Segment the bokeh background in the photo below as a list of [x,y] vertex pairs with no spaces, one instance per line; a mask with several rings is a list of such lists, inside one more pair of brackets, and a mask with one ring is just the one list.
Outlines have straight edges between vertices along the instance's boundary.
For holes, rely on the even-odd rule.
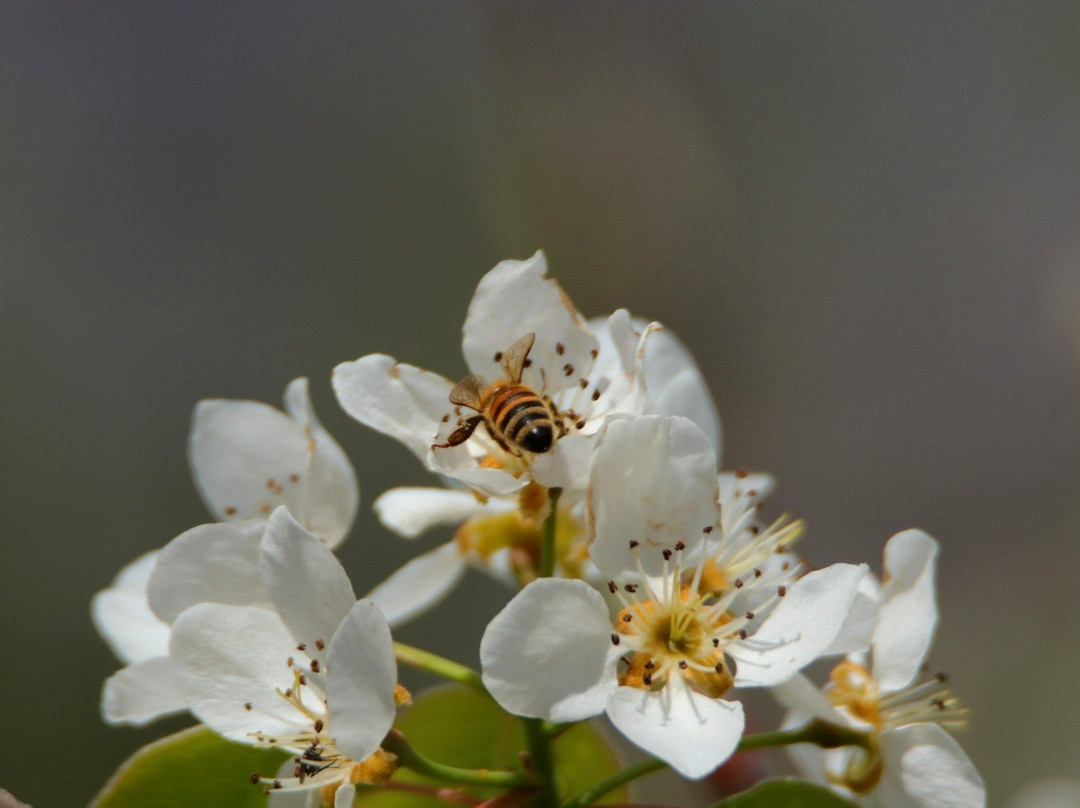
[[[587,315],[624,307],[667,323],[695,352],[720,404],[726,432],[725,465],[770,470],[781,480],[774,507],[808,519],[804,552],[814,564],[868,560],[879,570],[881,545],[896,530],[920,525],[943,541],[939,581],[942,616],[934,658],[976,714],[963,742],[999,805],[1031,778],[1080,772],[1080,585],[1080,6],[1042,0],[1022,4],[851,2],[660,3],[202,2],[40,0],[0,5],[0,420],[3,481],[0,487],[0,784],[36,807],[84,805],[127,754],[183,720],[141,731],[105,728],[97,715],[100,684],[117,666],[89,622],[88,601],[126,562],[208,518],[186,471],[185,440],[192,405],[205,396],[278,401],[291,377],[310,375],[317,409],[357,465],[366,507],[341,556],[362,592],[418,549],[383,532],[366,506],[385,488],[429,481],[405,449],[347,419],[330,393],[334,364],[377,350],[458,377],[460,324],[477,278],[499,260],[546,249],[553,272]],[[506,594],[474,575],[443,608],[401,637],[473,663],[480,632]]]

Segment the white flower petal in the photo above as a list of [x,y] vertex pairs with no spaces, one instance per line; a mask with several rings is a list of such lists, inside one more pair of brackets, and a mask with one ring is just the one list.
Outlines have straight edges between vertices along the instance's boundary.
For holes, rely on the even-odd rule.
[[399,441],[426,463],[431,445],[434,441],[442,417],[452,411],[449,398],[453,384],[442,376],[407,364],[397,363],[393,357],[381,354],[371,354],[354,361],[340,364],[334,369],[332,379],[333,387],[343,409],[356,420]]
[[[684,416],[695,422],[703,431],[716,449],[718,463],[722,453],[722,431],[718,412],[708,387],[691,353],[682,342],[667,326],[657,329],[646,343],[643,365],[646,397],[643,412],[653,414]],[[606,318],[591,318],[588,323],[601,343],[600,354],[594,376],[598,373],[610,353],[608,347],[613,347]],[[643,318],[635,317],[630,320],[637,331],[643,332],[650,323]]]
[[471,492],[444,489],[420,487],[401,487],[387,490],[374,501],[373,507],[382,525],[405,538],[415,538],[433,527],[450,524],[456,525],[471,517],[504,513],[514,509],[513,503],[494,499],[482,504]]
[[[646,403],[644,364],[647,344],[660,328],[658,323],[647,323],[640,332],[636,330],[627,311],[620,308],[606,320],[607,345],[601,348],[595,365],[588,379],[592,388],[602,391],[601,397],[587,405],[588,421],[584,429],[585,433],[594,433],[601,427],[606,419],[616,414],[637,415],[643,413]],[[579,391],[575,390],[567,403],[573,410],[581,407]]]
[[770,474],[762,472],[722,472],[719,476],[719,498],[723,507],[733,502],[737,496],[756,503],[764,500],[773,494],[777,486],[776,479]]
[[[785,749],[796,768],[803,777],[817,784],[826,785],[827,781],[825,770],[826,760],[826,750],[814,744],[803,743],[787,745]],[[813,718],[812,714],[793,709],[784,716],[779,727],[780,731],[797,729],[805,724]],[[801,678],[797,675],[795,679]]]
[[937,621],[937,613],[934,576],[938,546],[937,541],[921,530],[908,530],[897,534],[888,541],[885,548],[885,580],[882,586],[878,622],[873,638],[873,672],[880,688],[887,692],[901,689],[912,681],[922,664],[932,641]]
[[331,718],[330,731],[339,749],[354,761],[361,761],[376,751],[394,721],[396,711],[394,693],[397,682],[397,666],[389,627],[377,606],[369,600],[359,600],[352,607],[331,639],[329,647],[327,686],[327,709]]
[[288,501],[293,516],[308,530],[323,540],[332,548],[337,546],[351,528],[359,506],[359,488],[355,471],[345,452],[325,429],[315,414],[308,390],[308,380],[302,376],[290,383],[285,392],[285,408],[293,418],[311,432],[314,448],[309,454],[309,462],[306,474],[296,484],[300,489],[297,499]]
[[742,704],[708,697],[690,690],[677,674],[659,691],[646,691],[621,685],[611,697],[607,711],[612,722],[631,742],[668,763],[682,776],[692,779],[699,779],[709,774],[735,751],[744,730],[745,720]]
[[215,731],[231,739],[250,743],[252,732],[262,732],[270,736],[311,729],[311,722],[277,693],[293,686],[295,673],[286,661],[292,657],[301,658],[294,639],[277,614],[263,608],[203,603],[186,610],[174,622],[170,650],[176,682],[196,717]]
[[808,573],[791,586],[784,597],[755,634],[745,641],[731,644],[729,652],[738,662],[735,682],[736,686],[772,686],[785,681],[815,659],[832,644],[850,611],[860,580],[867,570],[866,565],[834,564],[829,567]]
[[[773,687],[770,692],[780,703],[805,719],[802,724],[814,717],[842,725],[850,724],[833,706],[828,697],[803,674],[797,673],[789,679]],[[793,723],[786,726],[795,726]]]
[[557,721],[577,721],[602,712],[609,696],[617,685],[616,672],[618,649],[611,643],[611,624],[607,608],[601,596],[583,581],[544,578],[534,581],[521,590],[489,624],[482,639],[480,649],[484,683],[498,702],[511,713]]
[[548,487],[583,490],[588,485],[591,458],[594,441],[584,435],[571,433],[560,438],[549,452],[536,456],[531,467],[532,477],[538,484]]
[[500,469],[478,467],[478,460],[470,453],[468,445],[464,444],[456,447],[440,449],[431,449],[427,455],[426,462],[429,469],[452,478],[486,496],[496,497],[505,496],[518,490],[528,483],[528,476],[517,477]]
[[[270,789],[267,802],[269,808],[324,808],[320,793],[316,788],[299,790],[295,789]],[[295,777],[296,760],[292,757],[288,757],[281,765],[276,773],[277,779],[286,780]],[[308,778],[305,782],[310,783],[312,778]]]
[[195,408],[189,440],[189,457],[199,492],[210,509],[220,520],[264,517],[277,505],[286,504],[297,518],[334,545],[348,532],[356,513],[359,496],[355,473],[345,454],[315,417],[307,391],[307,379],[295,379],[285,391],[289,415],[261,402],[217,399],[201,401]]
[[279,508],[271,516],[262,540],[259,567],[271,600],[296,642],[313,646],[317,640],[327,641],[356,600],[348,575],[332,552],[298,524],[285,508]]
[[175,683],[169,658],[165,656],[156,656],[128,666],[118,671],[106,681],[103,688],[101,706],[103,717],[106,723],[143,726],[159,718],[187,710],[187,701]]
[[[599,347],[599,343],[557,282],[546,277],[546,261],[542,252],[524,261],[503,261],[481,279],[473,296],[463,328],[463,353],[470,371],[493,381],[506,375],[494,357],[497,352],[504,352],[519,339],[531,331],[536,335],[529,357],[533,366],[523,374],[523,381],[538,390],[544,388],[549,395],[556,396],[561,390],[576,386],[580,377],[588,377],[594,361],[590,352]],[[567,364],[574,369],[569,375],[561,371]],[[546,378],[541,378],[539,368],[546,368]]]
[[875,794],[880,804],[892,808],[983,808],[986,803],[985,787],[980,776],[957,742],[939,726],[931,724],[917,724],[895,730],[887,730],[880,735],[884,767],[882,777]]
[[412,559],[375,587],[366,597],[377,604],[393,628],[404,624],[434,607],[446,597],[460,581],[467,568],[466,562],[456,542],[452,541]]
[[590,553],[597,566],[608,576],[617,579],[636,574],[637,558],[628,541],[638,540],[641,564],[647,576],[659,576],[663,566],[662,550],[683,541],[690,553],[701,540],[703,529],[717,524],[717,474],[713,447],[695,423],[682,417],[642,416],[612,421],[600,435],[593,453],[587,516],[593,538]]
[[350,784],[346,784],[339,787],[335,793],[334,798],[334,808],[352,808],[356,793],[356,787]]
[[878,619],[879,597],[879,587],[872,574],[868,571],[860,582],[847,617],[833,642],[823,651],[822,655],[862,653],[869,649]]
[[161,551],[155,550],[138,558],[120,571],[109,588],[96,593],[91,602],[91,616],[96,628],[119,659],[127,664],[167,654],[170,627],[160,620],[150,608],[147,593],[147,584]]
[[201,602],[269,606],[270,601],[258,569],[259,543],[265,527],[265,520],[247,520],[233,523],[213,523],[192,528],[174,539],[163,549],[149,583],[148,594],[151,608],[164,622],[171,623],[184,609]]

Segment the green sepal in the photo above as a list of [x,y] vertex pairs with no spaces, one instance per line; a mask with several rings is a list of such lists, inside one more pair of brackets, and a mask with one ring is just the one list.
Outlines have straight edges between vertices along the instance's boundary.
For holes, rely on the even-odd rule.
[[266,808],[267,802],[262,786],[251,784],[250,777],[255,772],[272,778],[289,755],[285,752],[228,741],[204,726],[196,726],[166,737],[140,749],[124,762],[90,804],[89,808],[246,808]]

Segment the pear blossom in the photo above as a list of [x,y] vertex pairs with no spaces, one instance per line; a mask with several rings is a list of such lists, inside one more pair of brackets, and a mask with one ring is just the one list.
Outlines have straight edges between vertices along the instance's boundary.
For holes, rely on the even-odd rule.
[[[439,525],[457,525],[452,540],[409,561],[368,595],[380,605],[393,627],[409,620],[435,606],[450,593],[471,566],[517,589],[535,578],[540,556],[540,526],[548,511],[544,489],[533,482],[504,496],[477,497],[471,492],[447,488],[405,487],[390,489],[377,498],[372,506],[384,527],[410,540]],[[688,416],[705,432],[719,459],[722,448],[720,420],[711,394],[691,353],[670,329],[653,327],[653,333],[646,342],[643,366],[645,388],[644,413]],[[596,569],[588,557],[584,518],[584,488],[565,488],[559,500],[556,545],[556,576],[597,580]],[[588,323],[600,344],[593,375],[603,377],[617,373],[617,354],[606,318],[592,318]],[[645,334],[651,323],[641,318],[631,318],[632,328]]]
[[359,493],[355,473],[345,454],[320,423],[312,410],[306,378],[295,379],[285,388],[286,413],[256,401],[204,400],[195,407],[189,439],[189,457],[197,487],[212,513],[224,522],[199,526],[178,536],[162,551],[146,554],[122,570],[110,587],[96,594],[91,605],[93,622],[125,666],[106,681],[102,692],[102,713],[108,723],[142,726],[162,716],[186,710],[186,702],[175,686],[167,651],[171,623],[184,607],[203,601],[257,605],[268,601],[257,572],[258,547],[272,504],[285,503],[292,514],[329,546],[337,546],[350,529],[358,507]]
[[715,451],[702,430],[686,418],[650,415],[610,422],[601,435],[593,457],[587,509],[592,560],[609,579],[609,591],[623,607],[613,619],[602,595],[583,581],[543,578],[527,585],[489,624],[480,646],[484,682],[497,701],[511,713],[557,721],[576,721],[605,712],[615,726],[632,742],[665,761],[687,778],[702,778],[730,756],[742,735],[745,720],[740,702],[723,698],[735,686],[773,686],[789,679],[836,641],[867,569],[842,563],[806,574],[795,583],[772,590],[769,616],[757,626],[753,614],[731,611],[743,587],[734,585],[722,592],[700,592],[701,574],[713,552],[711,536],[720,522]]
[[470,374],[491,381],[505,377],[504,353],[530,333],[536,336],[522,370],[521,383],[549,399],[557,414],[557,425],[562,432],[549,451],[538,453],[506,451],[485,428],[477,428],[469,439],[455,446],[444,445],[465,414],[449,402],[454,383],[435,373],[397,362],[390,356],[375,353],[335,367],[332,383],[341,405],[353,418],[402,442],[431,470],[484,497],[511,494],[533,480],[544,487],[585,488],[592,436],[613,414],[641,412],[645,401],[643,365],[647,340],[658,326],[651,324],[639,334],[625,310],[616,311],[608,320],[609,347],[601,357],[601,343],[555,281],[546,277],[546,257],[539,251],[527,261],[503,261],[481,279],[470,304],[462,333],[462,349]]
[[349,579],[331,551],[299,524],[283,506],[272,514],[260,544],[258,567],[268,599],[264,605],[243,605],[201,602],[184,609],[173,623],[169,649],[176,682],[194,715],[212,729],[232,740],[283,749],[293,753],[288,777],[267,775],[261,779],[268,791],[318,789],[322,797],[359,782],[385,781],[394,770],[393,758],[380,750],[380,743],[393,724],[399,694],[395,656],[389,629],[378,607],[369,600],[356,600]]
[[876,808],[979,808],[986,804],[985,789],[981,778],[957,742],[945,730],[965,726],[968,712],[949,691],[944,675],[926,676],[923,665],[937,624],[934,577],[938,543],[921,530],[907,530],[892,537],[885,546],[885,583],[879,586],[870,575],[864,580],[859,611],[872,628],[872,647],[868,659],[865,653],[850,654],[834,667],[823,690],[819,690],[804,677],[797,676],[774,691],[792,710],[784,720],[784,727],[795,727],[814,717],[868,733],[867,748],[849,747],[828,750],[805,744],[788,748],[807,777],[827,785],[859,804]]

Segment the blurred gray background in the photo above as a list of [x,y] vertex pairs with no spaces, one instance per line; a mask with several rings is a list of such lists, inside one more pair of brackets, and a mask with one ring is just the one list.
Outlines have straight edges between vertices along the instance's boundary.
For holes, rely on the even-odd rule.
[[[277,403],[291,377],[310,375],[318,411],[358,467],[365,509],[341,556],[362,592],[418,549],[382,532],[367,506],[385,487],[431,482],[406,450],[346,418],[329,389],[334,364],[379,350],[453,377],[464,373],[458,334],[476,279],[499,260],[546,249],[553,273],[587,315],[623,307],[668,323],[696,353],[720,405],[726,432],[725,464],[773,471],[782,483],[773,507],[808,519],[803,551],[814,564],[868,560],[879,571],[881,546],[894,531],[919,525],[941,538],[941,624],[933,660],[974,710],[974,728],[960,739],[988,782],[994,806],[1032,777],[1080,772],[1080,636],[1080,326],[1080,7],[1075,3],[502,3],[41,1],[0,5],[0,268],[0,416],[1,440],[0,784],[36,807],[84,805],[128,753],[184,720],[140,731],[105,728],[97,714],[100,683],[117,665],[90,625],[87,602],[127,561],[207,519],[184,462],[190,410],[200,397],[253,398]],[[475,664],[479,633],[506,594],[474,575],[444,608],[400,637]]]

